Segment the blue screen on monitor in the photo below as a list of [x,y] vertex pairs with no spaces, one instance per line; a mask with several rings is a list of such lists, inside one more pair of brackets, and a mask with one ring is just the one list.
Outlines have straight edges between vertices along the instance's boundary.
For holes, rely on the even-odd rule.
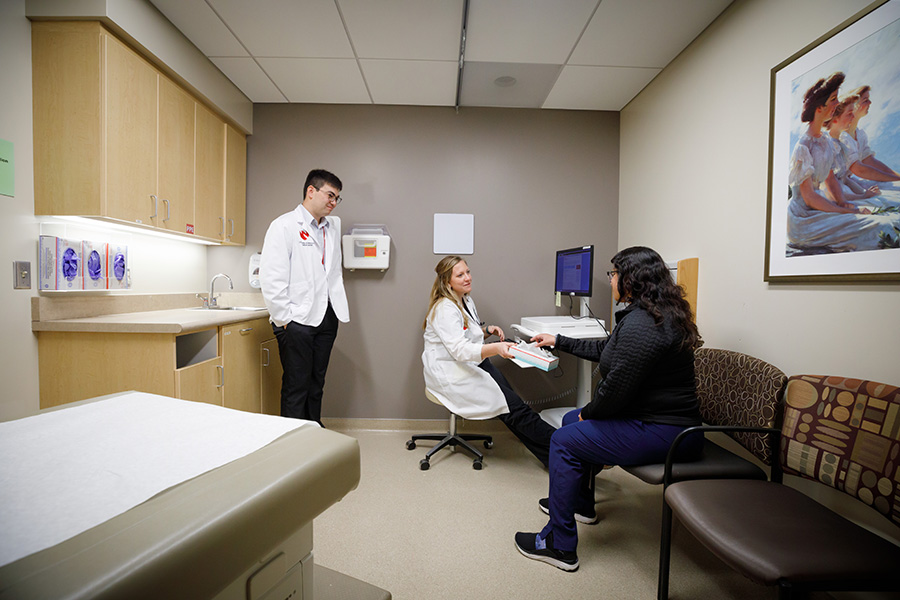
[[593,267],[593,245],[557,251],[556,262],[556,275],[555,292],[580,296],[591,296],[592,291]]

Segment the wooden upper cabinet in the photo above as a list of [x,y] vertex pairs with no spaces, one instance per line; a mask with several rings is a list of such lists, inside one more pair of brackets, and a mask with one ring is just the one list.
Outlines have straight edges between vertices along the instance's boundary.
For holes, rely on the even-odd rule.
[[105,218],[235,244],[245,244],[246,160],[246,138],[159,69],[96,22],[32,22],[35,201],[35,215],[73,215]]
[[247,147],[246,136],[231,126],[226,124],[226,169],[225,192],[225,205],[226,225],[225,240],[230,243],[245,245],[246,215],[246,177]]
[[216,115],[200,104],[195,104],[195,234],[224,241],[226,232],[224,191],[225,185],[225,123]]
[[106,48],[106,155],[107,205],[106,216],[131,222],[153,225],[158,223],[159,207],[157,188],[157,115],[158,75],[153,67],[116,39],[108,35],[104,37]]
[[185,92],[167,78],[159,76],[159,137],[158,154],[159,176],[158,185],[159,215],[154,225],[175,232],[186,233],[194,223],[194,137],[195,101]]
[[105,181],[102,176],[105,160],[105,151],[102,122],[105,116],[101,57],[105,49],[103,30],[97,23],[81,23],[33,22],[32,28],[34,165],[35,185],[35,215],[98,215],[102,213],[101,201],[105,199]]

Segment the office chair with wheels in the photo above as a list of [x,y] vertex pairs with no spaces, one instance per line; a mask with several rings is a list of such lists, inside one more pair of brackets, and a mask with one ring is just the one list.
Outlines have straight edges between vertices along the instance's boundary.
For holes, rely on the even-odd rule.
[[[406,449],[415,450],[417,440],[434,440],[440,442],[430,449],[419,464],[421,470],[428,470],[430,466],[430,459],[435,453],[448,446],[453,450],[458,446],[469,452],[475,457],[473,461],[473,469],[481,470],[483,466],[483,454],[468,442],[473,441],[482,441],[485,449],[489,449],[493,446],[492,436],[480,434],[461,434],[457,432],[456,415],[450,411],[449,422],[449,431],[445,434],[415,434],[406,443]],[[443,405],[440,401],[431,391],[426,388],[425,393],[427,399],[436,404]]]

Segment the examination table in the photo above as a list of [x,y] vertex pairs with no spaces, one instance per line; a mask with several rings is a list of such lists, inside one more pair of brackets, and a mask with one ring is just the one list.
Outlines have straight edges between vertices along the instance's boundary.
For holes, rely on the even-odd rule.
[[[354,439],[307,422],[247,413],[142,393],[128,392],[71,405],[0,425],[0,555],[0,599],[162,598],[281,600],[285,598],[313,600],[312,520],[357,486],[360,474],[359,447]],[[119,494],[132,496],[110,519],[103,512]],[[70,523],[96,511],[95,524],[88,518],[79,533],[65,533]],[[204,463],[203,454],[214,459],[235,452],[243,455],[220,464]],[[254,437],[257,428],[265,430],[254,447],[233,448]],[[162,489],[139,488],[159,475]],[[173,484],[165,480],[174,471],[185,478]],[[198,466],[192,466],[195,454],[201,455]]]

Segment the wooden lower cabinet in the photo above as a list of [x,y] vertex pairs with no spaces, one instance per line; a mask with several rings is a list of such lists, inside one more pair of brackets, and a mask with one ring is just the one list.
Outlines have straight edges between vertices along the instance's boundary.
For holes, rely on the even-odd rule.
[[281,387],[283,370],[279,353],[277,340],[273,338],[262,343],[260,349],[261,385],[260,393],[261,401],[261,410],[262,414],[281,415]]
[[80,400],[123,391],[134,390],[167,396],[175,396],[175,336],[168,334],[97,333],[89,332],[56,332],[38,331],[39,357],[40,404],[42,409]]
[[42,409],[104,395],[133,390],[207,403],[257,413],[280,414],[281,367],[276,343],[267,317],[180,335],[169,334],[72,332],[37,331],[39,348],[40,405]]
[[208,403],[223,406],[224,370],[221,357],[202,362],[176,370],[176,390],[175,397],[186,400]]

